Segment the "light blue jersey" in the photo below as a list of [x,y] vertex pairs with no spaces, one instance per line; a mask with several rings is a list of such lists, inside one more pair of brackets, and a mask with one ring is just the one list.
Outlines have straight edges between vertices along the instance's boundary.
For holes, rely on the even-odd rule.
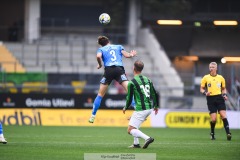
[[123,46],[121,45],[114,45],[110,44],[103,47],[100,47],[97,51],[97,53],[102,53],[102,59],[105,67],[108,66],[123,66],[122,57],[123,56],[121,52],[123,50],[124,50]]

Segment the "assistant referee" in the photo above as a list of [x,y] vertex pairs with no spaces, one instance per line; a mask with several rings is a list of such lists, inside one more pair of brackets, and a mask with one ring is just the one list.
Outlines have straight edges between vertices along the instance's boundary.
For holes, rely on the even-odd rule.
[[206,96],[208,109],[210,114],[211,120],[210,124],[211,128],[211,133],[210,133],[212,141],[213,140],[215,140],[215,128],[217,116],[217,112],[219,113],[222,119],[227,136],[227,140],[231,140],[232,136],[230,132],[229,125],[226,114],[226,109],[225,100],[227,100],[228,99],[227,94],[225,80],[222,75],[217,74],[217,63],[212,61],[209,65],[210,74],[205,75],[202,79],[201,81],[200,92],[204,95]]

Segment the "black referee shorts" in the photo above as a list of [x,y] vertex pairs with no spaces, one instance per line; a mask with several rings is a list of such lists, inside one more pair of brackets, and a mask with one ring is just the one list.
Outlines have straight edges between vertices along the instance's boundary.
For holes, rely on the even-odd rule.
[[221,110],[226,110],[226,107],[224,97],[223,99],[222,95],[215,95],[213,96],[206,96],[207,100],[208,109],[210,114],[213,113],[217,113],[217,111],[219,112]]
[[105,84],[109,84],[107,85],[111,84],[112,80],[116,80],[117,82],[121,84],[124,81],[128,81],[127,76],[126,78],[125,70],[123,66],[109,66],[105,67],[104,75],[103,76],[100,82],[100,83]]

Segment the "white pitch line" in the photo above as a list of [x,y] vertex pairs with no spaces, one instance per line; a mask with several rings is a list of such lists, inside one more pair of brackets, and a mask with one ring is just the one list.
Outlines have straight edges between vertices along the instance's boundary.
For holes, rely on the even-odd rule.
[[[8,141],[8,143],[15,144],[31,144],[29,143],[34,144],[76,144],[87,145],[91,144],[98,145],[116,145],[116,144],[120,145],[123,144],[121,145],[130,144],[128,143],[114,143],[116,142],[110,143],[104,143],[106,142],[100,143],[95,143],[97,142],[91,143],[92,142],[83,143],[79,141],[75,142],[59,141],[51,142],[45,141],[39,142],[35,141],[27,142],[12,142]],[[240,145],[240,142],[235,143],[227,142],[216,143],[208,142],[205,143],[201,142],[203,143],[195,142],[197,143],[192,142],[194,143],[189,142],[185,143],[180,143],[164,142],[154,143],[156,142],[152,143],[151,145],[185,145],[183,144],[188,145],[199,145],[214,144],[212,145],[216,144],[227,145],[225,144],[234,145]]]

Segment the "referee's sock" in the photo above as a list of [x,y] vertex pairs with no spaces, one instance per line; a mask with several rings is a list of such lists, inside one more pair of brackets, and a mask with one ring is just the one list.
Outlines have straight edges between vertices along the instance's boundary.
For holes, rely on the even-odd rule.
[[216,122],[211,121],[210,123],[211,129],[211,133],[213,133],[214,135],[214,133]]
[[93,105],[92,115],[94,115],[95,116],[98,109],[99,109],[102,99],[102,97],[98,95],[95,99]]
[[229,128],[229,124],[227,118],[223,118],[225,119],[222,119],[226,133],[229,134],[230,134]]

